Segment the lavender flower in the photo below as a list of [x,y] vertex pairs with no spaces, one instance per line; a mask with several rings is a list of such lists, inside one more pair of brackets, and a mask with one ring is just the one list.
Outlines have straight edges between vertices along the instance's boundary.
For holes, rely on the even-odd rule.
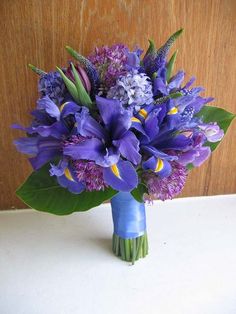
[[127,47],[123,45],[119,44],[117,45],[112,45],[111,47],[105,46],[99,48],[95,47],[95,53],[91,54],[88,58],[93,65],[94,65],[98,72],[100,77],[100,81],[104,90],[108,89],[115,84],[116,80],[121,74],[125,74],[126,70],[125,66],[127,58]]
[[171,199],[178,195],[182,190],[185,184],[188,172],[187,171],[186,167],[183,166],[176,162],[171,162],[172,169],[172,173],[167,177],[161,178],[154,173],[152,172],[144,172],[143,177],[143,179],[148,188],[148,192],[149,194],[150,195],[146,196],[146,199],[150,201],[153,199],[159,199],[163,201],[169,199]]
[[111,87],[107,94],[107,98],[117,99],[124,105],[131,105],[133,104],[138,107],[145,104],[147,105],[153,103],[153,98],[152,85],[150,80],[148,76],[144,73],[140,73],[136,70],[134,70],[124,76],[120,76],[117,80],[115,86]]
[[60,104],[63,102],[66,90],[65,85],[59,73],[57,72],[48,72],[50,73],[43,74],[40,78],[38,86],[38,89],[41,94],[42,97],[47,96],[53,101],[58,104]]

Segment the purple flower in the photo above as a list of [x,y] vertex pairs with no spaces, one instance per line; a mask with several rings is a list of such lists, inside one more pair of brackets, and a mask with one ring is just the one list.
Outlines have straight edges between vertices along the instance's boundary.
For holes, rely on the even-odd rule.
[[127,47],[123,45],[112,45],[111,47],[105,46],[99,48],[95,48],[95,52],[88,57],[88,58],[98,71],[100,77],[100,81],[103,87],[107,89],[114,85],[116,80],[121,74],[125,74],[126,70],[125,66],[127,58]]
[[120,76],[117,80],[115,86],[111,87],[107,94],[107,98],[117,99],[124,105],[135,105],[135,109],[140,109],[140,105],[151,104],[153,101],[152,85],[148,76],[144,73],[140,73],[136,70],[132,70],[132,71],[123,76]]
[[95,191],[103,190],[109,186],[105,183],[103,176],[103,168],[95,163],[94,161],[76,160],[72,162],[74,167],[76,176],[79,182],[80,182],[84,184],[87,191],[92,191],[97,190]]
[[42,97],[47,96],[54,102],[59,105],[60,104],[64,101],[66,94],[66,90],[65,85],[59,73],[57,72],[50,72],[45,74],[41,75],[38,86],[38,89]]
[[[122,191],[130,191],[137,186],[138,181],[136,172],[131,163],[138,165],[141,159],[141,155],[139,153],[139,142],[133,133],[129,130],[131,126],[131,115],[130,111],[124,109],[118,100],[111,100],[100,97],[96,97],[96,102],[103,124],[98,123],[89,113],[86,108],[76,115],[77,127],[78,133],[82,136],[86,138],[82,143],[67,145],[64,149],[64,154],[71,157],[74,160],[86,160],[93,161],[98,165],[104,168],[103,171],[104,181],[113,188]],[[124,161],[120,157],[127,158],[128,161]]]
[[207,124],[200,124],[199,127],[203,132],[209,142],[216,142],[220,141],[223,137],[224,135],[224,131],[216,124],[218,123],[211,123]]
[[155,199],[159,199],[163,201],[169,199],[171,199],[178,195],[182,191],[185,184],[188,172],[185,167],[176,162],[171,162],[171,170],[172,168],[171,174],[167,177],[161,178],[152,172],[144,172],[142,177],[148,189],[148,196],[145,198],[149,200]]

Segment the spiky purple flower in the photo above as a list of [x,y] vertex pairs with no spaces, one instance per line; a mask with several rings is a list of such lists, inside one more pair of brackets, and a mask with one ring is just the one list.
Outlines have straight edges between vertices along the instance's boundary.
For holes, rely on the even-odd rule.
[[117,99],[124,105],[129,105],[133,104],[136,106],[140,106],[145,104],[147,105],[152,103],[153,99],[152,84],[148,76],[144,73],[140,73],[139,74],[137,70],[133,70],[125,75],[118,78],[115,86],[111,87],[107,94],[107,98]]
[[40,78],[38,86],[38,89],[42,97],[47,96],[58,105],[62,103],[64,99],[66,91],[65,85],[59,73],[57,72],[48,72],[50,73],[43,74]]
[[79,181],[85,185],[87,191],[98,191],[103,190],[109,186],[104,182],[103,175],[103,168],[95,163],[94,161],[77,160],[72,162],[72,163],[74,167],[76,176],[78,180]]
[[146,201],[147,200],[159,199],[163,201],[168,199],[172,199],[179,194],[182,190],[185,184],[188,173],[188,172],[185,166],[183,166],[176,162],[171,162],[172,169],[172,173],[167,177],[161,178],[157,176],[154,172],[147,172],[143,174],[143,179],[148,188],[148,193],[150,194],[146,197]]
[[105,90],[109,88],[115,84],[116,80],[121,74],[125,74],[126,70],[125,66],[127,59],[127,48],[125,45],[117,44],[110,47],[104,46],[99,48],[95,47],[95,52],[88,57],[91,63],[94,65],[98,72],[100,77],[100,81],[103,86],[102,86]]

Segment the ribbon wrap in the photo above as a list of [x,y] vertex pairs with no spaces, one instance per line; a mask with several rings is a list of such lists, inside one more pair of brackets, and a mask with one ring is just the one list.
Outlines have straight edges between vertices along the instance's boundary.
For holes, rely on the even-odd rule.
[[146,222],[145,207],[144,203],[141,203],[135,200],[132,195],[128,192],[120,192],[111,199],[112,215],[114,227],[114,233],[120,237],[124,239],[136,238],[143,235],[146,231]]

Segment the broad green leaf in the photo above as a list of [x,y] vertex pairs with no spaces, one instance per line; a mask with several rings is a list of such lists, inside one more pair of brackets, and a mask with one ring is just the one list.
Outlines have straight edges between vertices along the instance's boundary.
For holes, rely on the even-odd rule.
[[[236,117],[236,115],[226,111],[224,109],[211,106],[204,106],[196,116],[201,118],[204,123],[216,122],[224,132],[226,134],[228,128],[233,119]],[[220,142],[213,143],[207,142],[205,145],[210,147],[211,151],[214,151],[219,144]]]
[[47,165],[42,168],[36,172],[33,172],[23,184],[16,192],[17,196],[26,204],[30,207],[40,211],[48,212],[53,214],[60,215],[65,215],[70,214],[77,211],[85,211],[99,205],[105,201],[111,199],[117,192],[110,188],[109,188],[104,191],[82,192],[81,194],[74,194],[70,193],[67,189],[61,187],[57,182],[56,178],[49,175],[49,166]]
[[179,50],[176,50],[170,59],[167,65],[166,79],[169,84],[170,79],[172,75],[173,68],[175,63],[178,51]]
[[78,92],[76,87],[74,83],[67,77],[59,67],[56,67],[62,78],[69,92],[76,102],[79,102]]
[[77,89],[77,93],[79,101],[80,104],[89,107],[87,108],[92,108],[92,102],[82,83],[77,71],[74,66],[72,62],[71,64],[72,70],[74,76],[76,89]]
[[46,73],[46,72],[42,70],[31,64],[28,64],[29,68],[34,72],[39,75],[47,74]]
[[145,185],[142,183],[141,183],[137,186],[138,187],[131,191],[132,196],[136,199],[134,200],[136,200],[141,203],[143,202],[143,197],[144,193],[148,193],[148,189],[147,189],[146,185]]

